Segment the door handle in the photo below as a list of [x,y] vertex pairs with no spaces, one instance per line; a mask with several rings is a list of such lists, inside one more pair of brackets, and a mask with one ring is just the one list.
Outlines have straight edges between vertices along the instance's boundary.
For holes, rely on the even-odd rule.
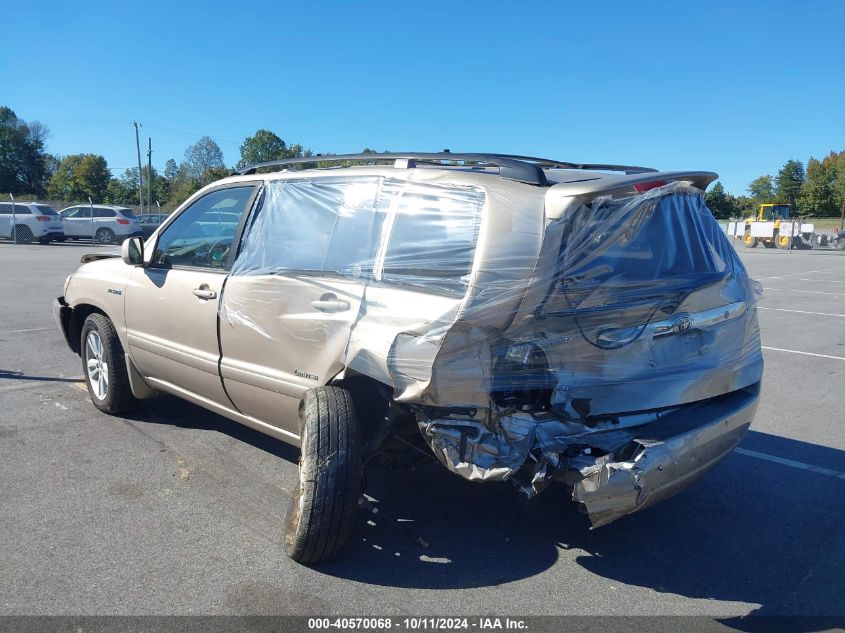
[[192,292],[194,295],[203,300],[208,300],[217,298],[217,292],[208,288],[205,284],[197,288],[193,289]]
[[347,310],[350,308],[349,302],[339,299],[333,294],[329,294],[327,295],[323,295],[320,300],[315,300],[310,303],[312,307],[323,312],[335,312]]

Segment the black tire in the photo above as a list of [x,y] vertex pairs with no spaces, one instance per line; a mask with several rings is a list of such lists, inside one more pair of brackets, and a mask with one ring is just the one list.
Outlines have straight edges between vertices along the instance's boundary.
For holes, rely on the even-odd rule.
[[845,237],[840,237],[836,242],[835,248],[838,250],[845,251]]
[[95,241],[100,244],[106,245],[110,245],[116,243],[116,236],[114,232],[110,229],[106,228],[101,228],[96,231],[95,236]]
[[298,484],[293,493],[287,514],[284,537],[286,554],[292,559],[303,564],[326,562],[334,557],[344,546],[353,532],[358,502],[361,491],[361,462],[359,428],[351,395],[347,390],[336,387],[320,387],[308,391],[300,407],[301,452]]
[[[94,313],[87,317],[81,330],[80,353],[86,385],[93,404],[100,410],[106,413],[114,415],[128,411],[134,407],[137,402],[131,391],[123,349],[112,322],[102,314]],[[101,357],[106,363],[107,386],[104,397],[97,396],[89,369],[89,361],[87,343],[91,331],[96,331],[102,343],[102,350]]]
[[14,228],[14,240],[19,244],[29,244],[34,243],[35,239],[31,229],[25,225],[16,225]]

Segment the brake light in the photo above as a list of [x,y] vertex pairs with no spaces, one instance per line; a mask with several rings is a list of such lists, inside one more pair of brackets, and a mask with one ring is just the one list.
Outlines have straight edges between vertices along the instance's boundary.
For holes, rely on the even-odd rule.
[[667,182],[663,180],[658,180],[654,181],[634,184],[633,186],[636,192],[643,193],[655,188],[661,187],[667,184]]
[[130,221],[127,219],[122,218],[118,218],[117,221],[119,224],[126,225],[130,224]]
[[36,216],[36,219],[39,221],[44,222],[48,222],[51,220],[50,216]]

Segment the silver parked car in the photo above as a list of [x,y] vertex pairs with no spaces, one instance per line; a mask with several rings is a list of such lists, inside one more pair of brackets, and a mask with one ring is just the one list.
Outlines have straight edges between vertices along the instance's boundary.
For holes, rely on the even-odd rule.
[[11,239],[20,244],[29,244],[35,242],[45,244],[51,241],[61,241],[64,237],[63,223],[60,215],[51,206],[37,202],[9,203],[0,203],[0,237]]
[[306,564],[330,559],[349,538],[361,489],[362,465],[383,452],[418,442],[455,475],[477,482],[509,480],[531,497],[556,482],[566,485],[597,527],[679,492],[717,464],[742,439],[757,409],[763,367],[756,310],[759,284],[752,281],[704,202],[703,192],[717,174],[608,165],[587,165],[508,155],[443,153],[321,156],[322,168],[299,158],[256,166],[206,187],[187,200],[146,242],[132,238],[123,244],[122,257],[92,254],[68,281],[53,311],[71,349],[80,355],[92,402],[100,410],[117,415],[160,391],[173,394],[301,448],[300,477],[285,520],[285,548],[291,557]]
[[105,244],[114,244],[122,241],[129,237],[142,235],[142,231],[137,217],[132,210],[125,207],[104,205],[80,205],[66,208],[60,212],[64,220],[65,234],[66,239],[93,239],[96,243]]

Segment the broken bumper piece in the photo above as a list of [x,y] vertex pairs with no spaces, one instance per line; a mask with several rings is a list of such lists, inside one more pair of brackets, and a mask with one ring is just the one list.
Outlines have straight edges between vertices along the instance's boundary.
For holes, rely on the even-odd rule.
[[531,496],[553,481],[563,481],[573,487],[572,498],[585,509],[594,527],[605,525],[623,516],[647,507],[684,489],[716,465],[738,444],[751,424],[759,400],[759,383],[719,397],[653,414],[650,422],[641,425],[643,414],[620,416],[605,426],[587,428],[575,422],[566,422],[546,414],[500,417],[495,432],[476,421],[440,418],[419,420],[421,430],[436,456],[451,471],[473,481],[511,480]]

